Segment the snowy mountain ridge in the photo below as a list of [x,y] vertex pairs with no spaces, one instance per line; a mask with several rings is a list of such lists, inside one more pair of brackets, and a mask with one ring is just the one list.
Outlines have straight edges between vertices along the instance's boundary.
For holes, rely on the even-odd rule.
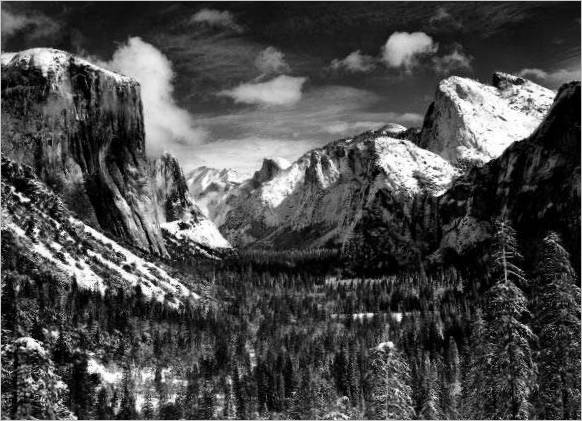
[[374,203],[380,190],[393,197],[400,210],[388,209],[387,213],[396,212],[392,217],[399,219],[410,210],[408,208],[416,195],[423,193],[437,196],[443,193],[457,172],[450,164],[440,157],[415,145],[410,141],[388,137],[374,132],[367,132],[357,137],[336,141],[321,148],[310,151],[286,168],[272,168],[266,171],[272,163],[266,160],[261,171],[229,192],[214,213],[214,221],[231,243],[241,246],[252,244],[259,246],[273,245],[277,247],[321,247],[332,244],[342,244],[348,241],[362,216],[362,210]]
[[434,100],[427,111],[420,138],[419,145],[452,162],[465,161],[484,163],[501,155],[510,144],[528,137],[539,125],[553,102],[555,92],[522,78],[498,72],[493,75],[493,86],[488,86],[471,79],[454,76],[445,79],[439,83]]

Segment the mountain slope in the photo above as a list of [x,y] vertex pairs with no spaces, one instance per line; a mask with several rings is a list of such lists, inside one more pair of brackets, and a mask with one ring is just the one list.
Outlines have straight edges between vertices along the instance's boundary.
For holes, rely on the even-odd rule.
[[165,249],[161,233],[157,227],[151,199],[152,195],[147,181],[143,119],[139,84],[134,80],[97,67],[86,61],[59,50],[38,48],[16,53],[2,54],[2,138],[3,154],[14,160],[31,166],[40,178],[64,198],[65,203],[87,222],[119,237],[128,239],[138,246],[156,253],[165,254]]
[[209,252],[218,251],[231,248],[230,244],[224,238],[213,223],[205,217],[200,209],[196,206],[191,198],[184,175],[177,161],[172,155],[166,153],[151,163],[150,174],[157,207],[156,212],[167,244],[169,242],[176,246],[182,243],[186,248],[190,248],[193,254],[209,255]]
[[551,108],[543,122],[528,139],[512,144],[500,157],[489,162],[481,168],[475,168],[455,182],[452,186],[440,199],[439,213],[443,231],[440,248],[461,254],[469,247],[477,247],[480,241],[466,241],[467,237],[475,240],[488,238],[491,218],[502,216],[508,218],[525,238],[534,238],[552,230],[560,233],[573,256],[580,257],[580,111],[580,82],[572,82],[561,87]]
[[210,249],[231,248],[212,223],[203,216],[190,197],[182,171],[174,158],[165,156],[151,163],[145,155],[145,137],[139,84],[134,80],[98,67],[68,53],[53,49],[38,48],[16,53],[2,53],[2,153],[18,163],[30,165],[42,180],[61,197],[68,208],[87,224],[129,241],[141,249],[168,257],[167,242],[174,249],[182,243],[195,254],[207,254]]
[[132,250],[111,239],[72,216],[62,201],[36,177],[30,167],[20,165],[2,157],[2,236],[3,258],[7,255],[4,248],[10,248],[10,255],[18,254],[20,260],[38,268],[48,268],[59,275],[58,278],[65,282],[71,283],[75,281],[79,288],[98,292],[102,295],[111,290],[121,289],[128,295],[134,294],[138,285],[141,292],[145,297],[177,308],[199,298],[184,281],[169,273],[170,270],[152,262],[138,250]]
[[493,86],[487,86],[471,79],[454,76],[440,81],[435,95],[435,99],[427,111],[419,142],[420,146],[440,155],[451,162],[464,161],[483,163],[497,157],[512,143],[528,137],[539,125],[552,103],[555,93],[525,79],[499,72],[493,75]]
[[216,215],[216,210],[220,205],[226,194],[232,189],[240,185],[244,178],[235,171],[228,169],[217,169],[203,166],[192,170],[187,176],[186,182],[191,196],[199,207],[203,214],[213,220]]
[[[411,222],[409,218],[415,195],[424,194],[437,195],[443,192],[456,174],[456,170],[442,158],[418,147],[406,140],[396,139],[372,132],[368,132],[354,138],[337,141],[309,152],[285,169],[262,170],[228,195],[215,219],[220,229],[233,244],[260,247],[290,248],[336,246],[344,244],[349,240],[361,220],[363,209],[372,205],[382,196],[386,206],[384,218],[400,232],[408,231],[403,226]],[[405,233],[400,240],[409,241]]]

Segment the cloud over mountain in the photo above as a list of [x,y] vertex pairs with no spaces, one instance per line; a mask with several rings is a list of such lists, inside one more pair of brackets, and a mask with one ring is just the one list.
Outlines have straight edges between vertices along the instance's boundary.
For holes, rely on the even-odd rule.
[[133,37],[128,39],[127,43],[120,46],[115,52],[111,60],[104,64],[109,68],[134,78],[140,83],[144,110],[144,121],[148,151],[151,155],[157,155],[174,142],[186,144],[193,144],[202,142],[206,135],[205,131],[196,126],[192,117],[186,110],[178,106],[173,97],[174,91],[173,82],[174,74],[171,63],[167,57],[154,46],[145,42],[140,37]]

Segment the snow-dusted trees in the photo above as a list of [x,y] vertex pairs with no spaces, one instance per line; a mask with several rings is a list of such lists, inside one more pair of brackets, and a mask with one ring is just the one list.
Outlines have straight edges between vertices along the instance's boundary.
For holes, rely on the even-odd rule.
[[11,419],[77,419],[64,404],[69,392],[67,386],[56,373],[54,365],[48,353],[41,343],[30,337],[21,337],[2,346],[2,383],[11,383],[9,390],[10,395],[5,397],[3,386],[2,408]]
[[427,353],[424,359],[423,365],[422,404],[419,415],[420,419],[434,420],[442,418],[442,411],[440,405],[440,388],[437,367],[434,360],[432,362]]
[[370,370],[368,374],[368,381],[370,385],[370,390],[368,406],[370,410],[370,418],[377,419],[412,419],[415,415],[412,398],[412,390],[410,386],[410,368],[401,353],[396,350],[392,342],[384,342],[372,350],[370,357]]
[[474,349],[478,347],[469,375],[469,387],[473,387],[469,415],[473,418],[514,419],[527,419],[531,408],[529,400],[535,382],[535,373],[530,342],[534,339],[534,335],[529,327],[520,320],[527,312],[527,300],[519,286],[527,284],[524,274],[516,264],[520,257],[514,231],[503,221],[498,221],[493,258],[493,275],[495,283],[484,297],[484,335],[472,345]]
[[571,266],[567,251],[561,246],[559,237],[555,233],[551,233],[543,239],[541,254],[538,260],[538,289],[535,302],[536,328],[539,338],[539,353],[537,359],[539,371],[538,416],[544,419],[580,419],[580,327],[580,289],[576,283],[575,272]]
[[443,413],[445,419],[459,419],[459,411],[460,399],[462,390],[461,385],[461,373],[460,358],[456,341],[454,337],[450,336],[443,375],[442,388],[441,395],[442,393],[441,405]]

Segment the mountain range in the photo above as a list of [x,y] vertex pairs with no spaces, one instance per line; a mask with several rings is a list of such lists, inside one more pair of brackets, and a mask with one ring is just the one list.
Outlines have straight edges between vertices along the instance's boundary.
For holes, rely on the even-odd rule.
[[[492,218],[504,216],[530,234],[551,228],[563,235],[574,256],[579,255],[579,192],[580,162],[580,149],[579,83],[566,84],[556,93],[522,78],[499,72],[494,74],[491,86],[455,75],[440,82],[420,130],[392,124],[333,142],[308,152],[292,163],[269,157],[249,180],[229,169],[197,168],[185,176],[177,160],[168,153],[156,159],[147,158],[140,85],[132,79],[106,70],[68,53],[52,49],[34,49],[16,53],[2,53],[2,128],[3,168],[10,168],[9,174],[26,174],[26,183],[35,185],[59,202],[68,218],[143,254],[165,259],[187,255],[218,259],[233,248],[292,249],[333,248],[343,250],[380,251],[381,259],[393,270],[423,261],[440,261],[448,256],[461,256],[489,238]],[[29,207],[38,204],[15,178],[3,176],[3,189],[10,198],[3,207],[3,231],[10,231],[17,238],[28,237],[35,222],[19,218],[20,194]],[[63,223],[39,210],[37,224],[48,226]],[[49,252],[32,247],[31,251],[52,261],[56,252],[43,242]],[[85,258],[69,256],[83,264]],[[70,243],[82,241],[71,236]]]

